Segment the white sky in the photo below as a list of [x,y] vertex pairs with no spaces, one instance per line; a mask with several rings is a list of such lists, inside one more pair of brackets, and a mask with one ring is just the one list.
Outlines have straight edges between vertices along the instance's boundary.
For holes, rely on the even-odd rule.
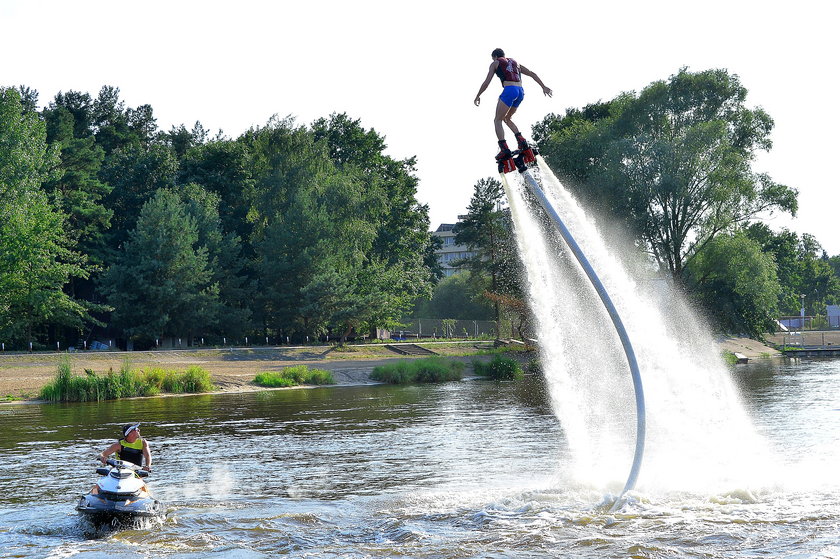
[[464,212],[477,179],[496,175],[493,158],[497,148],[491,118],[501,87],[496,79],[483,95],[480,109],[471,104],[491,61],[489,51],[498,46],[534,71],[555,91],[553,99],[544,97],[535,83],[525,77],[526,98],[515,120],[529,138],[530,126],[545,116],[642,88],[687,66],[692,71],[723,67],[738,75],[749,92],[747,106],[762,106],[775,121],[773,150],[761,156],[755,168],[800,191],[800,212],[795,220],[776,217],[769,224],[814,234],[830,255],[840,254],[840,198],[834,164],[840,120],[836,108],[837,21],[826,12],[827,3],[808,0],[783,3],[740,0],[670,1],[563,1],[483,2],[309,1],[75,0],[0,0],[0,86],[26,85],[39,91],[42,106],[60,91],[75,90],[96,95],[103,84],[117,86],[127,106],[152,105],[161,130],[199,121],[214,134],[220,128],[233,139],[252,126],[265,124],[271,114],[294,115],[302,125],[333,112],[344,112],[385,136],[391,157],[418,156],[419,200],[429,205],[432,229]]

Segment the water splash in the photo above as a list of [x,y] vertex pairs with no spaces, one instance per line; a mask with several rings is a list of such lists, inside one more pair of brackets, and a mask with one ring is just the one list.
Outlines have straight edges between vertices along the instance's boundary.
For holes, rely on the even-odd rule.
[[[662,283],[644,279],[621,260],[604,239],[595,224],[540,157],[539,166],[543,190],[597,272],[627,327],[644,379],[647,404],[647,450],[639,485],[642,490],[681,490],[718,491],[757,483],[757,471],[767,471],[768,451],[765,442],[756,433],[708,331],[675,292]],[[633,457],[635,419],[632,385],[618,338],[597,295],[554,227],[548,222],[519,177],[510,184],[508,194],[519,248],[526,270],[529,299],[536,318],[542,359],[555,411],[563,426],[573,459],[569,473],[574,480],[617,491]]]

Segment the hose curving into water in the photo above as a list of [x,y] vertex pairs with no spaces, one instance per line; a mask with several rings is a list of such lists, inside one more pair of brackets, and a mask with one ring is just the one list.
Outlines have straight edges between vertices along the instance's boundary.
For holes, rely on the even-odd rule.
[[[622,344],[628,363],[632,377],[635,395],[637,424],[635,454],[629,475],[621,493],[612,506],[611,511],[617,510],[624,502],[623,498],[626,492],[634,489],[639,473],[644,452],[646,427],[644,394],[640,372],[633,348],[628,335],[621,319],[605,288],[583,252],[531,173],[526,170],[520,173],[526,184],[537,199],[546,213],[554,222],[561,235],[583,269],[598,294],[611,319]],[[508,186],[504,175],[500,175],[507,191]],[[540,157],[540,165],[546,165]]]

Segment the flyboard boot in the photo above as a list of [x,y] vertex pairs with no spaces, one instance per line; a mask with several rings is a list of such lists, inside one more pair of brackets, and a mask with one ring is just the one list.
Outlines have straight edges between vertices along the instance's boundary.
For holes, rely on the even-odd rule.
[[518,144],[517,149],[521,159],[521,164],[516,164],[521,173],[523,165],[530,166],[536,162],[535,158],[538,152],[534,147],[530,146],[521,134],[516,132],[515,136]]
[[517,149],[512,152],[509,150],[505,140],[499,140],[500,152],[496,157],[499,172],[505,174],[517,169],[520,173],[525,172],[528,168],[536,165],[536,156],[538,152],[535,146],[530,146],[520,133],[516,133],[517,145]]
[[495,157],[498,167],[500,173],[507,173],[513,171],[516,167],[515,163],[512,158],[513,155],[507,144],[506,140],[503,139],[498,141],[500,151]]

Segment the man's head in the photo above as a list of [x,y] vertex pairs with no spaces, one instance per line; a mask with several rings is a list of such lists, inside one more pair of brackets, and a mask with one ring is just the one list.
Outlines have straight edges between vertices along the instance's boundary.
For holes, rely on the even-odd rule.
[[122,427],[123,434],[123,438],[129,442],[133,442],[135,440],[139,437],[139,423],[134,424],[127,424]]
[[500,48],[495,48],[491,54],[491,55],[494,58],[492,59],[501,58],[505,56],[504,51]]

